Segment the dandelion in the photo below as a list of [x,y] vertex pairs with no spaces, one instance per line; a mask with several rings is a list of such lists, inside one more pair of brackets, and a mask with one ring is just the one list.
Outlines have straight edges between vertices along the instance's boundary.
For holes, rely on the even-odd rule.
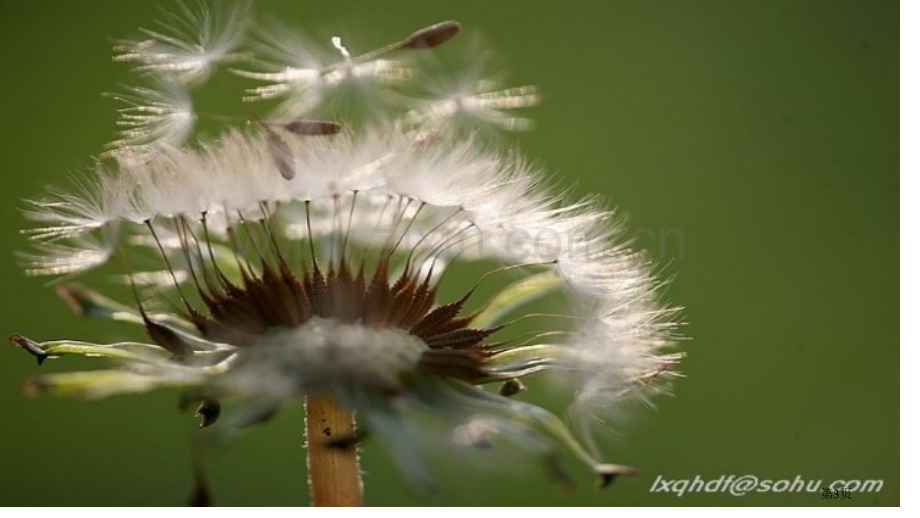
[[[434,488],[424,444],[473,450],[495,444],[520,449],[560,482],[567,482],[565,464],[575,458],[605,484],[635,469],[602,461],[590,438],[591,423],[624,402],[662,390],[680,355],[672,351],[676,313],[659,302],[659,286],[642,254],[624,245],[621,221],[594,197],[569,203],[546,184],[538,170],[515,154],[488,147],[476,136],[439,138],[437,129],[407,129],[404,111],[390,121],[355,128],[290,112],[263,119],[242,119],[219,135],[186,145],[178,128],[197,115],[180,90],[164,99],[159,91],[135,88],[126,113],[129,128],[120,141],[144,149],[143,160],[108,155],[72,192],[58,191],[29,205],[27,215],[40,226],[27,232],[37,249],[22,256],[29,274],[75,274],[119,259],[134,295],[132,303],[119,303],[86,286],[70,282],[57,285],[58,294],[79,314],[142,325],[150,341],[97,344],[71,340],[36,341],[17,334],[10,341],[40,360],[74,355],[110,359],[109,368],[40,376],[27,383],[29,392],[97,398],[169,387],[181,389],[214,440],[223,440],[268,418],[288,400],[306,398],[309,463],[315,505],[359,504],[362,496],[355,449],[362,440],[382,440],[407,480],[422,491]],[[181,34],[200,24],[190,42],[148,31],[156,43],[116,49],[156,80],[200,78],[235,39],[243,18],[237,10],[225,17],[185,9]],[[426,51],[449,40],[461,27],[454,21],[427,27],[395,43],[355,58],[336,40],[343,62],[355,66],[387,60],[406,68],[405,54]],[[338,82],[321,76],[343,71],[339,64],[248,75],[275,85],[254,90],[256,97],[316,98],[310,88],[335,89]],[[526,388],[522,380],[542,371],[555,371],[560,387],[573,393],[571,418],[580,439],[552,412],[514,397]],[[534,94],[528,89],[467,95],[483,110],[526,107]],[[161,54],[201,48],[201,61],[183,68]],[[536,300],[565,301],[565,311],[553,314],[530,309]],[[490,265],[487,272],[475,277],[455,274],[459,263]],[[450,297],[443,285],[466,281],[465,290]],[[150,271],[139,267],[157,257]]]

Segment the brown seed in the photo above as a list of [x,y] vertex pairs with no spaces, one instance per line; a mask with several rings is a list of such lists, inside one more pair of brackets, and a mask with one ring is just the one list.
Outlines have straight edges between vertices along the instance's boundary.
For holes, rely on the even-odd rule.
[[327,121],[298,120],[284,123],[282,127],[289,132],[294,134],[307,136],[320,135],[332,135],[341,132],[342,128],[341,124],[335,122]]
[[293,179],[295,175],[295,170],[293,152],[290,147],[281,136],[274,132],[268,126],[263,125],[270,153],[273,161],[275,165],[284,179],[289,180]]
[[419,49],[430,48],[438,46],[451,38],[459,32],[461,28],[461,23],[454,21],[444,21],[419,30],[414,33],[404,40],[398,47],[402,49]]

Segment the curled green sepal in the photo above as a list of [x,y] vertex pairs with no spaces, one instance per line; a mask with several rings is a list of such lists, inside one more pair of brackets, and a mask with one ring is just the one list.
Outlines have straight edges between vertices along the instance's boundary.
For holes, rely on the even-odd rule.
[[481,328],[493,326],[504,316],[523,305],[538,298],[555,289],[561,285],[561,278],[553,269],[537,274],[531,275],[507,286],[480,310],[470,323],[470,327]]
[[[110,344],[99,344],[70,340],[57,340],[38,342],[18,334],[13,334],[9,339],[12,344],[21,348],[36,358],[40,366],[45,360],[66,356],[78,356],[110,359],[142,363],[155,363],[170,359],[172,354],[160,346],[138,342],[121,342]],[[207,351],[192,351],[192,359],[200,360],[209,365],[217,365],[232,352],[227,346]]]
[[[143,325],[143,319],[137,310],[106,297],[94,290],[78,283],[68,283],[57,286],[55,290],[59,297],[78,315]],[[150,314],[149,318],[158,323],[186,333],[196,333],[193,325],[185,320],[174,315],[158,314]]]
[[88,399],[98,399],[117,394],[135,393],[146,392],[161,386],[170,385],[164,379],[153,376],[141,374],[125,370],[100,370],[46,375],[33,378],[27,381],[24,389],[27,394],[33,395],[44,394],[70,396]]
[[499,418],[521,432],[542,440],[546,447],[542,455],[549,473],[563,485],[569,485],[570,481],[559,460],[559,451],[567,451],[590,468],[598,477],[599,487],[607,487],[619,476],[636,476],[638,471],[628,466],[600,462],[591,455],[571,434],[563,422],[557,417],[543,408],[524,402],[497,395],[456,380],[430,378],[423,381],[424,389],[413,392],[429,411],[443,414],[446,408],[455,416],[457,411],[469,415],[489,415]]
[[123,360],[136,361],[148,361],[152,359],[164,359],[168,357],[168,353],[162,348],[148,344],[136,342],[123,342],[103,345],[71,340],[60,340],[41,342],[37,342],[18,334],[13,334],[9,339],[11,343],[21,348],[36,358],[40,366],[46,359],[69,355],[92,357],[104,357]]
[[136,309],[119,303],[102,295],[94,290],[77,283],[62,284],[56,288],[57,293],[73,311],[79,315],[145,326],[149,330],[152,325],[174,335],[192,350],[197,351],[208,351],[219,349],[219,345],[202,338],[193,324],[178,316],[170,314],[150,313],[143,315]]
[[532,345],[514,347],[495,353],[487,358],[482,368],[485,382],[507,380],[532,374],[552,366],[558,366],[577,357],[573,350],[554,344],[536,344]]

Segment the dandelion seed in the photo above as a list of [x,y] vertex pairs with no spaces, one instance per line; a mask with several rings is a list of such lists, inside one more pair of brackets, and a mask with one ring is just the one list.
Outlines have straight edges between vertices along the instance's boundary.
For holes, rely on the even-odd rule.
[[468,67],[452,74],[443,74],[437,64],[429,65],[425,80],[420,82],[425,96],[410,102],[411,109],[401,117],[400,123],[409,129],[428,131],[477,131],[484,127],[495,128],[507,131],[525,131],[532,128],[532,121],[522,115],[518,110],[535,106],[541,101],[536,86],[529,85],[503,89],[497,76],[501,76],[490,53],[483,49],[481,42],[463,48],[462,59],[471,63]]
[[[264,65],[266,71],[235,70],[239,75],[253,79],[271,83],[251,89],[244,100],[253,101],[281,98],[283,101],[276,112],[276,118],[295,118],[312,114],[338,92],[351,87],[360,90],[359,100],[378,95],[378,103],[386,101],[386,86],[408,80],[411,76],[411,70],[400,51],[431,48],[442,44],[454,36],[460,29],[460,23],[449,21],[423,28],[401,41],[353,57],[340,36],[333,36],[330,44],[337,54],[334,59],[320,46],[279,27],[273,28],[268,36],[264,36],[263,48],[276,63]],[[375,107],[372,101],[367,108]]]
[[196,117],[191,100],[186,90],[177,84],[162,82],[157,88],[139,87],[126,87],[127,94],[108,94],[108,96],[127,105],[119,109],[119,138],[108,145],[116,153],[129,153],[136,156],[145,156],[156,151],[157,147],[182,145],[191,134]]
[[[384,441],[407,480],[423,490],[435,486],[422,445],[435,443],[439,449],[519,448],[562,485],[571,483],[565,465],[576,459],[607,485],[617,476],[636,474],[633,468],[603,462],[589,437],[589,423],[626,399],[643,399],[663,387],[681,355],[673,351],[677,314],[660,302],[657,283],[642,255],[628,248],[621,222],[592,197],[571,203],[547,186],[540,172],[515,154],[484,146],[476,136],[442,138],[437,123],[463,112],[482,122],[516,130],[520,123],[500,110],[528,107],[537,101],[532,86],[516,89],[467,92],[446,107],[430,107],[405,114],[402,122],[344,129],[340,123],[297,117],[270,118],[183,146],[191,112],[174,94],[135,89],[121,113],[126,130],[116,147],[143,150],[143,161],[116,154],[114,163],[96,168],[73,192],[59,191],[29,205],[27,215],[42,226],[30,231],[36,250],[21,256],[28,274],[72,274],[103,265],[116,253],[123,258],[135,305],[121,304],[79,284],[60,285],[57,293],[79,314],[140,325],[151,341],[99,344],[69,340],[37,341],[15,334],[10,341],[41,361],[72,355],[111,359],[115,366],[92,371],[42,375],[28,383],[28,391],[94,398],[172,387],[182,390],[210,437],[221,440],[267,419],[285,402],[306,397],[315,501],[320,504],[360,502],[355,445],[363,439]],[[154,43],[137,43],[120,58],[142,64],[141,71],[177,73],[182,81],[203,78],[239,37],[240,15],[233,9],[217,27],[209,12],[184,9],[166,33],[150,33]],[[333,42],[344,60],[340,64],[294,63],[299,67],[246,75],[276,83],[253,92],[256,97],[287,96],[335,84],[334,74],[359,74],[357,66],[386,66],[380,55],[437,46],[455,35],[460,24],[444,21],[367,55],[352,57],[339,39]],[[562,419],[536,405],[516,399],[528,377],[543,370],[559,374],[562,388],[571,389],[574,426],[586,435],[577,440]],[[489,272],[474,280],[453,272],[458,261],[489,265]],[[537,312],[531,304],[546,299],[570,301],[566,310],[551,314]],[[185,46],[165,34],[196,29],[200,49]],[[132,270],[135,256],[160,258],[152,271]],[[347,482],[345,496],[324,493],[329,478]],[[448,297],[441,286],[448,281],[465,285],[461,293]],[[203,474],[196,468],[196,501],[203,501]],[[329,417],[329,430],[315,424],[320,411]],[[137,286],[155,286],[151,295],[141,299]],[[429,126],[425,138],[406,126]]]
[[105,231],[103,236],[88,233],[73,237],[51,241],[36,242],[32,252],[18,254],[26,273],[33,275],[58,275],[69,274],[97,267],[107,262],[112,256],[117,246],[112,235],[113,231]]
[[214,66],[228,58],[245,33],[248,23],[249,2],[241,0],[235,0],[221,3],[200,1],[194,8],[177,1],[177,12],[166,12],[163,20],[156,22],[161,31],[142,29],[144,39],[122,40],[115,48],[116,53],[115,60],[135,64],[138,71],[185,84],[200,82],[207,78]]
[[499,90],[463,92],[450,95],[445,99],[436,101],[408,112],[403,118],[403,123],[409,126],[438,126],[449,122],[462,123],[464,118],[472,118],[508,131],[529,130],[533,125],[529,119],[504,113],[504,110],[523,108],[534,106],[540,101],[535,86],[525,86]]

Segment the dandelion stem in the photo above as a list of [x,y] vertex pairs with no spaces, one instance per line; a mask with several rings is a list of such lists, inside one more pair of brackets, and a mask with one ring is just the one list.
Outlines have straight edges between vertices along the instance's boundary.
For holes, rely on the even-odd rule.
[[331,445],[338,439],[355,436],[355,424],[353,412],[340,408],[330,396],[312,396],[305,400],[306,418],[305,422],[309,475],[313,506],[362,506],[362,483],[358,467],[357,446],[352,443]]

